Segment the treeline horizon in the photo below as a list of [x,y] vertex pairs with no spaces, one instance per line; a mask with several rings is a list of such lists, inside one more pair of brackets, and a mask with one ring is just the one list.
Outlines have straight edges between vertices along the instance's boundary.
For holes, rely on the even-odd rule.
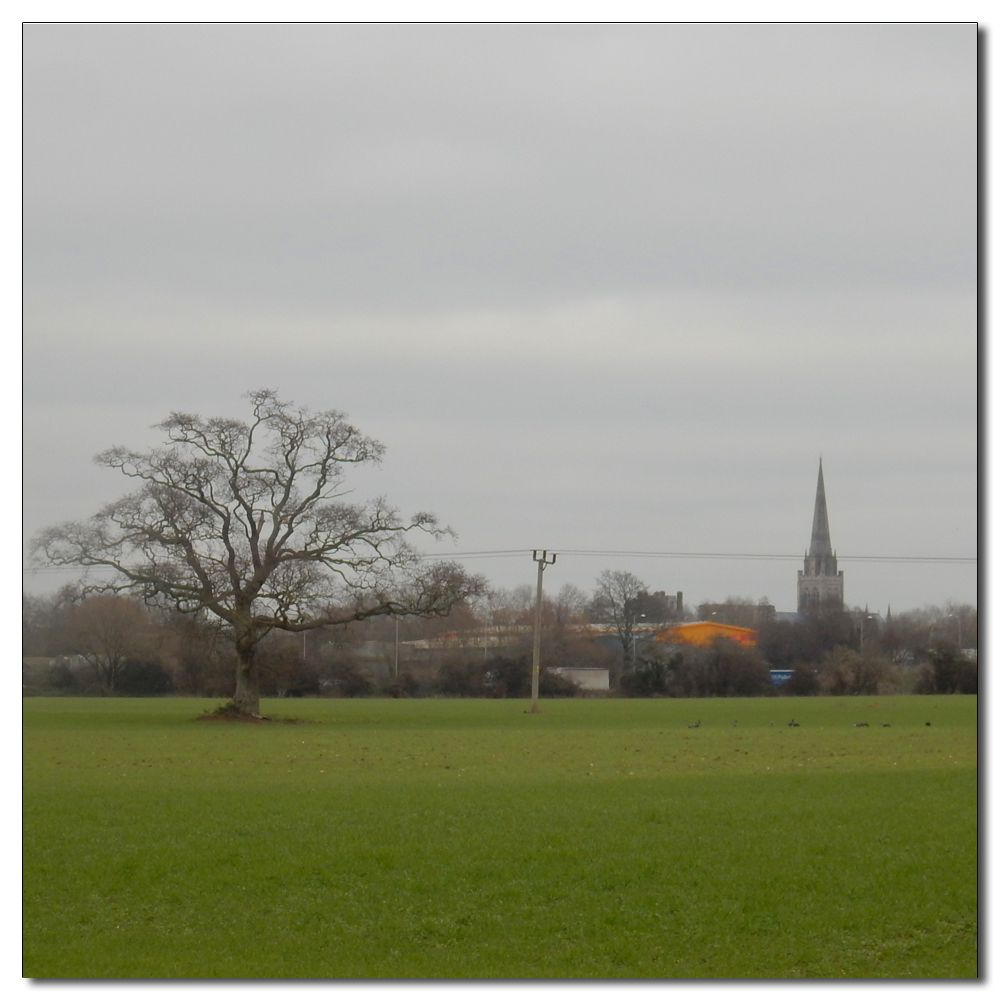
[[[974,605],[951,603],[894,613],[884,619],[861,608],[822,608],[796,622],[776,615],[767,601],[738,597],[677,608],[675,595],[651,591],[637,576],[621,571],[604,571],[591,594],[569,583],[554,596],[542,598],[542,696],[579,696],[580,688],[557,672],[562,668],[594,667],[608,670],[612,695],[680,697],[793,694],[977,693],[979,667],[966,651],[978,648],[978,612]],[[261,695],[268,697],[527,697],[536,598],[531,586],[488,590],[481,598],[458,603],[448,615],[432,618],[380,618],[296,634],[272,632],[260,646]],[[23,693],[31,695],[190,695],[224,698],[231,694],[234,662],[225,627],[205,614],[181,613],[111,593],[86,594],[76,585],[49,595],[23,597]],[[645,625],[704,620],[757,629],[757,647],[743,647],[722,638],[708,647],[672,646],[651,639]],[[793,671],[786,683],[771,684],[771,669]]]

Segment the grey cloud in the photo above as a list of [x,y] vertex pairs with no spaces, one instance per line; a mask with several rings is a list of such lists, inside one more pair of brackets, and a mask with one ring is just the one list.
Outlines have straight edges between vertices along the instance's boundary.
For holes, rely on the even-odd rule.
[[[87,514],[124,487],[89,458],[110,443],[152,444],[149,425],[173,409],[237,415],[243,390],[268,385],[313,408],[338,407],[390,446],[385,466],[357,478],[358,495],[384,493],[407,509],[432,508],[459,530],[463,549],[539,546],[793,552],[807,543],[817,455],[824,453],[833,538],[840,551],[970,555],[976,544],[976,30],[973,24],[752,25],[314,25],[30,24],[25,29],[25,529]],[[653,584],[698,598],[745,592],[792,606],[795,567],[788,564],[629,565]],[[973,570],[848,568],[848,600],[895,607],[976,595]],[[561,561],[551,580],[589,586],[603,562]],[[501,586],[528,581],[531,568],[501,561],[480,566]]]
[[669,287],[957,281],[974,278],[975,33],[971,25],[713,26],[153,26],[35,25],[27,32],[28,289],[141,286],[200,296],[238,295],[250,300],[437,306],[560,299],[599,287],[610,292]]

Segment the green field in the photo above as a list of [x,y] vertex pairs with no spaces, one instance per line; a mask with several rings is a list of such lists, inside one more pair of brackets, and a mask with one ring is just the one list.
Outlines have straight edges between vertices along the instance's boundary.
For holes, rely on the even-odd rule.
[[556,977],[976,977],[977,971],[977,701],[971,696],[863,698],[549,701],[532,717],[522,702],[450,700],[319,700],[266,702],[263,711],[308,720],[285,726],[193,721],[213,703],[205,699],[25,699],[24,704],[24,977]]

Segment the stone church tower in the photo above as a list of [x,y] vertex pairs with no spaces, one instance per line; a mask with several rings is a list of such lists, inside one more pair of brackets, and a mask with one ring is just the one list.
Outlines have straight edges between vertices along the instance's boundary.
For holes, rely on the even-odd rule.
[[841,610],[843,606],[843,571],[838,571],[836,554],[831,546],[822,464],[820,460],[810,546],[804,562],[804,570],[799,570],[797,589],[798,609],[800,613],[821,608]]

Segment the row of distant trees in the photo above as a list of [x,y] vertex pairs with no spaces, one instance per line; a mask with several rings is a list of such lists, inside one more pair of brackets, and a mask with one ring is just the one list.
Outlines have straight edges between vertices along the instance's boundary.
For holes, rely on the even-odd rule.
[[[85,588],[25,604],[26,689],[96,689],[108,694],[176,692],[231,696],[224,712],[239,718],[260,718],[260,694],[367,694],[380,684],[387,693],[506,694],[521,692],[533,615],[531,590],[498,591],[457,563],[422,556],[415,542],[454,535],[426,510],[405,516],[382,497],[353,503],[347,480],[350,469],[379,462],[385,447],[353,426],[341,410],[316,411],[281,399],[274,389],[247,392],[249,413],[240,419],[173,412],[159,424],[161,446],[142,451],[116,445],[96,456],[96,463],[125,477],[132,489],[89,517],[45,528],[31,542],[32,561],[41,566],[82,570]],[[949,646],[939,613],[928,626],[916,613],[884,622],[859,610],[822,609],[803,623],[780,620],[768,604],[732,600],[700,609],[705,618],[758,628],[760,641],[756,650],[739,650],[720,642],[708,650],[678,649],[648,642],[651,625],[690,615],[628,571],[602,572],[592,595],[567,586],[543,608],[542,661],[548,666],[607,666],[612,689],[651,694],[753,693],[766,687],[768,665],[785,667],[794,673],[788,690],[856,690],[893,683],[917,685],[913,671],[929,669],[927,686],[971,685],[957,648]],[[974,636],[974,609],[958,609],[956,632]],[[600,638],[578,626],[595,623],[607,626]],[[542,691],[560,687],[550,671]]]
[[814,663],[797,662],[789,679],[777,687],[771,683],[769,666],[758,649],[745,648],[721,638],[707,648],[665,650],[645,647],[633,671],[623,674],[621,685],[624,693],[635,696],[661,696],[692,697],[782,695],[868,695],[902,693],[931,694],[978,693],[978,667],[976,661],[963,654],[957,647],[945,645],[928,650],[926,658],[910,663],[895,662],[874,646],[859,651],[841,645],[827,651]]
[[[777,620],[766,600],[733,599],[685,609],[629,572],[605,571],[590,594],[571,584],[544,600],[542,622],[542,695],[569,695],[576,689],[551,671],[559,667],[603,667],[609,670],[612,687],[625,695],[706,696],[773,694],[769,669],[793,670],[780,692],[792,694],[869,694],[892,690],[923,692],[976,692],[978,667],[967,651],[977,646],[978,625],[975,607],[953,604],[894,614],[884,620],[861,609],[824,611],[797,621]],[[459,602],[448,615],[432,619],[383,617],[295,634],[273,632],[260,645],[261,693],[266,696],[467,695],[522,697],[528,692],[535,593],[526,586],[509,590],[489,588],[476,600]],[[68,587],[53,596],[24,598],[23,641],[26,691],[37,693],[102,693],[108,695],[182,694],[227,697],[231,692],[235,653],[222,623],[206,614],[181,613],[116,594],[87,595]],[[650,625],[710,617],[714,621],[757,628],[757,648],[742,648],[722,639],[708,648],[673,648],[649,639]],[[593,624],[607,627],[602,636],[581,627]]]
[[[274,631],[261,642],[258,656],[263,696],[418,694],[521,696],[530,688],[529,666],[535,600],[529,586],[509,591],[491,590],[474,604],[459,602],[447,616],[428,619],[383,617],[295,634]],[[171,692],[222,697],[231,693],[235,656],[224,624],[206,614],[181,613],[115,594],[84,595],[70,587],[48,597],[25,596],[23,606],[23,649],[26,690],[38,693],[158,694]],[[587,596],[569,585],[544,605],[542,653],[546,666],[613,666],[615,652],[580,635],[574,627],[586,619]],[[573,694],[576,688],[551,673],[543,681],[542,694]]]

